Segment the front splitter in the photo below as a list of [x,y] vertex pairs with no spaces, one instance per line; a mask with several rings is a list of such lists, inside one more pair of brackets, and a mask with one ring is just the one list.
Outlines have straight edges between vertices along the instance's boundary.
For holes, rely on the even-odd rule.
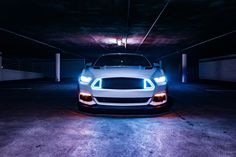
[[120,111],[139,111],[137,110],[141,111],[144,110],[142,111],[148,110],[159,111],[168,109],[170,107],[169,103],[165,103],[161,105],[155,106],[150,105],[136,106],[117,106],[101,105],[87,105],[79,102],[78,105],[79,111],[80,109],[82,110],[86,110],[90,111],[88,110],[94,111],[99,110],[97,111],[107,110],[111,110],[115,111],[113,110]]

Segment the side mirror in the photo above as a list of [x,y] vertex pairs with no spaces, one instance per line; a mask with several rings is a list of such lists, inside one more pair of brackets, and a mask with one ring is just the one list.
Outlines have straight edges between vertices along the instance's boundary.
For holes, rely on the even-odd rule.
[[85,67],[88,68],[92,66],[92,63],[90,62],[88,63],[87,64],[86,62]]

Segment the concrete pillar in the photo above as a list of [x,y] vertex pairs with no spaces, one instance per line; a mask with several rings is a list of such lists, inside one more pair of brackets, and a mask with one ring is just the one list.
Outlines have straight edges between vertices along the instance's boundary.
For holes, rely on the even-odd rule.
[[56,53],[55,56],[55,80],[56,82],[60,82],[60,53]]
[[187,81],[187,54],[182,54],[182,83],[186,83]]

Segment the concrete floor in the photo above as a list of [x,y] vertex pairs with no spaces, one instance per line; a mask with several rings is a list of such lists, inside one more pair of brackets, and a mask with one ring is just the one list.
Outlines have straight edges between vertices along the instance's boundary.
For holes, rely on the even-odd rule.
[[236,156],[236,93],[235,88],[226,86],[187,84],[183,85],[174,83],[170,84],[170,94],[174,101],[174,105],[172,109],[169,113],[159,115],[147,114],[140,114],[126,115],[103,113],[105,114],[90,114],[80,113],[76,111],[76,83],[66,82],[59,84],[55,84],[44,81],[26,81],[28,82],[5,83],[0,83],[0,157],[22,156],[26,157],[37,156],[80,157],[99,156],[106,157],[117,156],[140,157],[155,156],[153,157],[164,156],[170,157],[197,156],[204,157],[211,156],[215,157],[220,156]]

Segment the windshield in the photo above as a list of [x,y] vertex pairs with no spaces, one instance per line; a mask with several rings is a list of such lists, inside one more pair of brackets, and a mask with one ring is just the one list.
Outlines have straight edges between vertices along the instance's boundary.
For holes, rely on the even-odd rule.
[[106,55],[108,56],[103,56],[98,59],[95,63],[94,66],[139,66],[150,67],[151,65],[150,63],[145,57],[137,55]]

